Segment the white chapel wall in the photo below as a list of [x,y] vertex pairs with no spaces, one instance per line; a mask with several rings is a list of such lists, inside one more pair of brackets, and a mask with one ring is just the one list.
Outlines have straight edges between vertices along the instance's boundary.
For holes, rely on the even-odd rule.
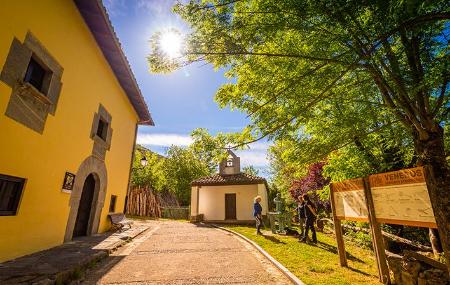
[[[235,185],[213,186],[201,186],[199,189],[199,214],[204,214],[204,220],[225,220],[225,194],[232,193],[236,193],[236,214],[238,220],[253,220],[253,200],[255,196],[260,195],[258,189],[259,188],[257,184],[250,185]],[[264,205],[267,205],[267,197]]]

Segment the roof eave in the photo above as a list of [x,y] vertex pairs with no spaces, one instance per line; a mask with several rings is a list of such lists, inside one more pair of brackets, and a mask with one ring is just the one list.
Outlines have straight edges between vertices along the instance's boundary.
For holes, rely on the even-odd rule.
[[204,183],[198,182],[200,183],[194,183],[196,182],[191,183],[191,186],[218,186],[237,185],[253,185],[262,184],[266,184],[266,181],[246,181],[242,182],[226,182],[208,183]]
[[148,107],[136,81],[127,59],[123,52],[117,37],[104,7],[100,0],[74,0],[75,4],[95,39],[102,52],[109,64],[118,81],[136,112],[139,118],[138,124],[154,126],[154,122],[148,109]]

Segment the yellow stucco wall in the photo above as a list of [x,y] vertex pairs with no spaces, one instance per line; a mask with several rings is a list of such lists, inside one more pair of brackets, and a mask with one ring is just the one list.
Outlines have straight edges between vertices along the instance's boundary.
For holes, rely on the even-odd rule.
[[[205,220],[216,221],[225,220],[225,194],[230,193],[236,193],[236,216],[237,220],[249,221],[253,219],[253,205],[255,196],[260,195],[262,198],[261,204],[263,208],[262,214],[265,215],[267,211],[268,205],[267,201],[266,188],[264,184],[253,184],[249,185],[238,185],[216,186],[210,186],[192,187],[191,206],[191,215],[203,214]],[[196,195],[198,195],[198,206],[197,203],[197,199]],[[198,213],[196,212],[198,208]]]
[[72,0],[43,0],[37,1],[0,1],[0,69],[4,65],[12,40],[16,36],[22,43],[28,31],[32,32],[64,69],[62,80],[63,85],[55,115],[48,116],[43,135],[35,132],[4,115],[12,89],[0,80],[0,174],[22,177],[27,179],[16,216],[0,216],[0,262],[6,260],[62,244],[68,219],[70,194],[60,192],[65,171],[76,173],[81,162],[92,154],[93,140],[89,138],[94,114],[101,103],[112,116],[112,125],[113,133],[110,150],[106,154],[105,162],[108,176],[106,197],[100,220],[99,231],[103,232],[109,228],[107,217],[111,194],[118,196],[116,212],[123,211],[136,123],[138,118],[135,112],[75,5]]

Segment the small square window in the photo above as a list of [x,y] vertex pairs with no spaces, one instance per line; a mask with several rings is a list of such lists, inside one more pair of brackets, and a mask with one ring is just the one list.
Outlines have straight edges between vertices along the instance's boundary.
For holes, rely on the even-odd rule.
[[233,160],[234,159],[231,158],[227,159],[226,166],[228,167],[232,167],[233,165]]
[[25,181],[25,179],[3,175],[0,175],[0,216],[12,216],[16,215],[23,188]]
[[117,196],[115,195],[111,195],[111,198],[109,207],[109,211],[110,213],[114,213],[115,211]]
[[35,88],[41,92],[42,92],[42,90],[44,79],[47,73],[47,71],[42,65],[38,63],[35,59],[31,58],[24,79],[24,81],[29,83],[35,87]]
[[108,123],[102,118],[100,118],[98,123],[97,132],[96,131],[97,136],[106,141],[107,137],[108,127]]

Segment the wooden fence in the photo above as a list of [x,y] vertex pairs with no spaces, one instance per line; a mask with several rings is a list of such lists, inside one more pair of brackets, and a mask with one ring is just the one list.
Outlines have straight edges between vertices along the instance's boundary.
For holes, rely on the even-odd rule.
[[158,218],[161,217],[160,203],[158,197],[154,193],[149,187],[133,187],[130,191],[127,201],[127,214],[138,216],[145,216]]
[[189,207],[180,207],[176,198],[172,193],[166,192],[159,193],[154,191],[149,187],[134,186],[130,190],[127,201],[127,209],[126,214],[137,216],[143,216],[157,218],[161,218],[184,219],[189,217]]

